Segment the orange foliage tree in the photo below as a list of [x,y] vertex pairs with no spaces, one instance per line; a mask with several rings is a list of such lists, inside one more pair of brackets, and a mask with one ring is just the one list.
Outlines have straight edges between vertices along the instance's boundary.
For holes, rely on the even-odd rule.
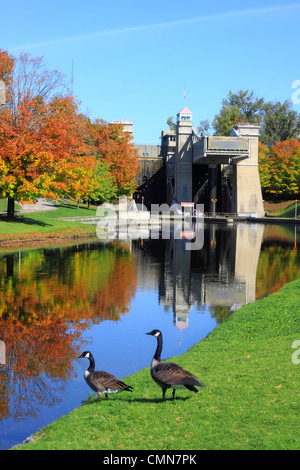
[[[79,196],[83,193],[91,172],[96,163],[95,157],[90,153],[90,148],[86,143],[87,138],[84,120],[78,113],[78,105],[73,97],[61,94],[53,95],[53,90],[60,81],[60,74],[50,74],[43,69],[40,70],[41,63],[40,59],[34,60],[24,56],[21,61],[22,70],[26,70],[28,64],[37,72],[32,81],[43,83],[44,88],[31,86],[12,76],[8,79],[9,73],[13,72],[13,67],[5,67],[6,75],[3,74],[4,66],[0,69],[8,84],[8,104],[0,111],[0,196],[8,198],[8,219],[14,219],[14,201],[30,202],[39,197],[48,197],[57,198],[63,195]],[[43,94],[42,90],[49,90]]]
[[32,100],[25,99],[19,104],[16,118],[13,117],[9,109],[5,109],[2,113],[0,121],[0,193],[2,197],[7,197],[9,202],[8,209],[8,219],[14,218],[14,200],[22,201],[33,201],[39,197],[49,197],[56,198],[67,194],[76,196],[78,192],[84,190],[84,184],[87,180],[86,176],[95,162],[92,156],[87,154],[88,148],[85,143],[84,127],[80,125],[75,102],[70,96],[53,100],[48,104],[36,98]]
[[0,77],[4,82],[6,86],[7,86],[11,85],[12,77],[12,73],[14,65],[14,58],[7,53],[8,52],[1,49],[0,50]]
[[122,125],[111,125],[102,120],[98,120],[94,123],[78,112],[78,104],[74,98],[65,93],[65,87],[63,77],[60,72],[47,70],[42,58],[33,58],[28,54],[22,53],[17,60],[0,49],[0,79],[4,81],[6,88],[6,104],[0,108],[0,197],[8,199],[7,219],[14,219],[14,200],[21,202],[33,202],[39,197],[47,197],[56,198],[67,195],[80,199],[101,201],[114,199],[120,195],[127,195],[134,192],[139,165],[138,153],[130,137],[123,129]]
[[137,185],[135,179],[138,173],[139,167],[139,161],[138,152],[133,143],[129,134],[124,132],[122,124],[110,124],[102,120],[96,120],[95,123],[87,120],[87,126],[89,135],[98,155],[98,159],[108,165],[116,189],[117,195],[129,195],[134,191]]
[[259,164],[260,178],[262,189],[265,195],[285,197],[299,197],[300,193],[300,142],[294,138],[289,140],[277,143],[269,149],[261,143],[259,145]]

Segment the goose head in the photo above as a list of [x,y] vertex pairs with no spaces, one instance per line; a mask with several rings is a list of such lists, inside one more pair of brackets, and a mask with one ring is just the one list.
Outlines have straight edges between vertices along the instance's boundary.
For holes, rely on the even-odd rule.
[[150,335],[157,337],[158,339],[158,337],[163,335],[162,334],[160,330],[156,329],[153,330],[145,334]]
[[92,356],[91,352],[87,351],[85,351],[77,358],[89,358],[89,360]]

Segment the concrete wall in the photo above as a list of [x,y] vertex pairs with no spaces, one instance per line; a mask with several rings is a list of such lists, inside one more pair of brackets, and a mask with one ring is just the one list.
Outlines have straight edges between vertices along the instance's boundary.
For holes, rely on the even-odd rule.
[[140,169],[138,174],[137,179],[138,186],[140,186],[155,175],[163,166],[164,162],[161,153],[161,147],[158,145],[138,145],[134,146],[138,149],[139,155]]
[[250,140],[250,158],[246,159],[234,166],[234,177],[233,186],[234,190],[233,195],[233,211],[241,215],[250,213],[255,214],[259,217],[264,217],[264,211],[258,166],[258,150],[259,126],[251,124],[242,124],[235,127],[230,135],[247,136]]
[[182,202],[193,202],[192,185],[193,152],[192,143],[192,122],[178,121],[177,125],[176,140],[175,170],[175,194],[176,200],[179,204]]
[[151,204],[159,203],[159,204],[166,201],[166,184],[165,165],[164,160],[161,154],[161,147],[157,145],[135,145],[139,153],[140,170],[136,179],[138,187],[134,194],[134,197],[137,203],[144,203],[150,211],[151,208]]

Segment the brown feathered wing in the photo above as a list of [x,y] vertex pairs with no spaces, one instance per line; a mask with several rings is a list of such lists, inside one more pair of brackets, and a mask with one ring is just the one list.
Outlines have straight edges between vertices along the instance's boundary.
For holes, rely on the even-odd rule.
[[152,373],[153,378],[162,383],[166,384],[170,386],[175,385],[183,385],[188,388],[196,385],[203,387],[205,386],[198,380],[195,376],[187,371],[177,364],[161,362],[153,368]]
[[95,391],[99,390],[104,391],[108,389],[115,390],[121,390],[132,391],[132,387],[119,380],[113,375],[104,371],[96,371],[89,374],[87,378],[87,381],[91,387]]

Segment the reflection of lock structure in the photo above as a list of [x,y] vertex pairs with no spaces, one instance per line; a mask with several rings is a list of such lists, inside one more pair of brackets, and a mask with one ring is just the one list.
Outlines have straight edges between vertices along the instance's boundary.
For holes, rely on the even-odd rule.
[[5,342],[0,340],[0,364],[6,364],[6,351]]

